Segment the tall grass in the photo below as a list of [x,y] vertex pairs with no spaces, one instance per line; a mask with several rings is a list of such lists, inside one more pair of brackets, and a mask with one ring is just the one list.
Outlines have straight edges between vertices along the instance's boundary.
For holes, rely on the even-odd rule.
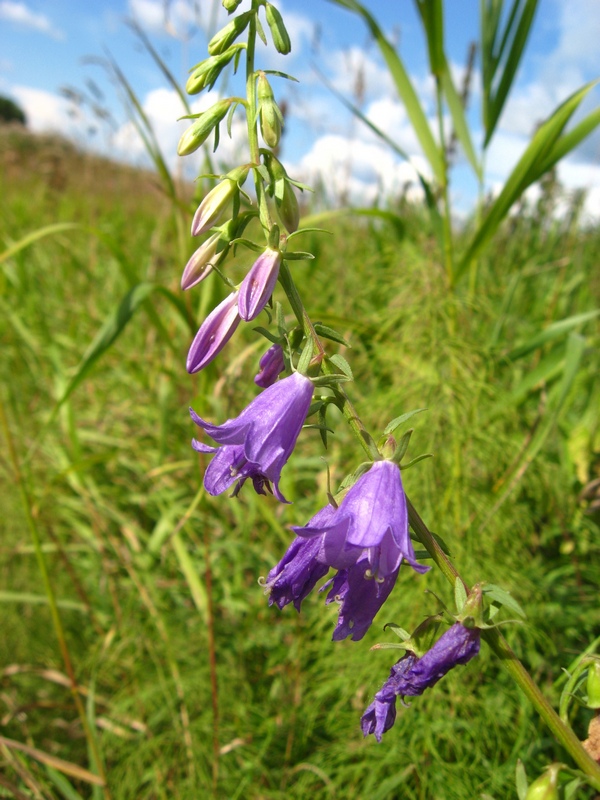
[[[369,653],[387,620],[414,627],[423,615],[425,588],[449,598],[438,576],[402,580],[362,643],[329,643],[334,621],[319,596],[306,601],[302,614],[268,608],[257,579],[275,563],[289,538],[288,523],[304,523],[326,490],[326,468],[315,455],[318,431],[307,432],[284,475],[283,492],[294,501],[283,518],[279,504],[248,492],[229,502],[198,495],[202,471],[190,449],[189,396],[220,419],[233,415],[250,399],[258,352],[248,330],[229,343],[226,357],[190,381],[181,368],[190,333],[185,310],[170,303],[168,294],[151,293],[54,414],[88,347],[134,285],[153,283],[175,292],[181,262],[172,205],[156,186],[154,177],[77,153],[60,142],[2,133],[0,252],[13,251],[1,264],[2,397],[32,519],[38,532],[89,729],[86,737],[60,654],[7,447],[3,447],[0,579],[2,603],[0,797],[222,798],[462,798],[511,796],[517,758],[525,760],[531,774],[562,755],[498,665],[481,652],[482,671],[470,664],[402,711],[383,747],[362,739],[357,721],[392,661],[385,651]],[[597,322],[592,317],[600,291],[594,266],[600,234],[565,222],[548,223],[531,209],[514,218],[480,268],[481,291],[468,307],[448,295],[436,266],[434,234],[420,209],[407,206],[404,236],[378,223],[336,224],[335,243],[307,232],[306,242],[331,277],[327,290],[314,292],[314,265],[295,267],[298,284],[314,298],[314,318],[337,326],[351,341],[356,394],[367,422],[379,427],[397,413],[426,405],[411,443],[411,453],[433,452],[436,457],[407,471],[403,480],[425,519],[443,521],[443,535],[468,579],[502,582],[528,610],[528,622],[507,629],[507,637],[552,701],[557,701],[564,668],[598,635],[598,521],[577,496],[599,470]],[[341,427],[327,453],[334,480],[342,478],[355,455],[349,436]],[[14,245],[29,233],[62,220],[78,224],[15,250]],[[566,386],[564,365],[583,341],[577,376]],[[578,317],[569,329],[536,340],[555,320]],[[215,638],[218,720],[209,657],[211,632]],[[108,786],[93,785],[84,769],[99,776],[98,757]],[[575,717],[576,730],[583,738],[588,717]],[[48,760],[16,748],[14,742],[43,752]],[[457,320],[453,337],[446,335],[448,314]]]

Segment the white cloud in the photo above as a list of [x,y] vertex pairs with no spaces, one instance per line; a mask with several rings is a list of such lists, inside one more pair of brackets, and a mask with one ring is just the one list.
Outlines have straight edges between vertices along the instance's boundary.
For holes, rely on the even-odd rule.
[[70,101],[60,95],[26,86],[12,86],[11,92],[24,110],[27,118],[28,125],[34,132],[55,132],[77,139],[88,136],[89,128],[94,124],[94,120],[83,110],[74,106]]
[[[183,158],[177,156],[177,144],[183,132],[191,124],[191,120],[178,120],[186,112],[177,93],[173,89],[159,88],[148,92],[142,103],[143,109],[151,125],[163,155],[170,169],[176,172],[182,172],[188,177],[194,177],[200,172],[204,157],[202,151]],[[220,169],[221,164],[227,165],[227,169],[241,161],[240,144],[244,142],[245,123],[239,111],[234,118],[231,139],[227,133],[225,120],[221,125],[219,150],[214,158],[216,168]],[[144,144],[131,121],[127,121],[117,131],[112,140],[113,147],[126,160],[141,163],[148,163],[148,156]],[[219,99],[216,95],[203,93],[192,105],[192,113],[198,113],[206,109]],[[207,146],[212,149],[213,138],[211,134]]]
[[[206,31],[211,27],[211,36],[214,31],[212,27],[219,28],[226,24],[227,15],[220,3],[200,3],[189,0],[172,0],[168,3],[163,0],[128,0],[128,10],[134,20],[144,29],[149,31],[166,33],[177,38],[186,40],[197,28]],[[207,5],[210,10],[206,11]]]
[[[387,147],[338,135],[326,135],[317,139],[310,150],[290,172],[312,186],[322,186],[328,199],[335,200],[344,197],[354,205],[371,206],[375,201],[404,193],[411,199],[423,198],[415,168],[411,163],[398,160]],[[423,159],[414,158],[412,162],[427,174],[427,167]]]
[[55,27],[51,21],[46,15],[33,11],[24,3],[14,0],[0,0],[0,19],[4,19],[14,23],[37,31],[48,35],[56,39],[64,39],[65,35],[61,30]]

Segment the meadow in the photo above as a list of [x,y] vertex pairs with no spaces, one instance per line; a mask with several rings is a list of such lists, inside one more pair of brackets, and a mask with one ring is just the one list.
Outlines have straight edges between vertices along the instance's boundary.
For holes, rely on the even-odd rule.
[[[289,524],[303,524],[325,500],[327,473],[318,430],[306,431],[283,474],[282,487],[292,506],[243,490],[236,499],[210,497],[202,491],[203,462],[189,447],[194,431],[187,406],[217,420],[234,416],[256,393],[253,379],[262,347],[248,324],[227,345],[226,355],[193,377],[182,366],[198,321],[225,293],[213,275],[196,296],[179,292],[180,270],[194,247],[186,231],[193,206],[190,187],[174,185],[171,197],[155,175],[94,158],[61,141],[6,129],[0,131],[0,387],[2,403],[0,585],[0,798],[221,798],[457,799],[513,797],[518,759],[534,778],[547,763],[567,759],[485,644],[478,658],[399,711],[397,722],[381,743],[361,737],[359,718],[394,661],[390,653],[369,648],[393,637],[381,628],[389,621],[410,629],[439,607],[432,591],[451,604],[449,589],[435,569],[417,580],[404,574],[363,641],[330,642],[335,613],[317,594],[306,599],[301,613],[269,607],[258,579],[268,573],[290,541]],[[580,221],[581,198],[573,198],[566,215],[552,214],[560,188],[550,175],[538,203],[517,205],[480,261],[476,281],[448,292],[429,216],[421,207],[398,198],[390,221],[345,215],[319,217],[332,236],[306,232],[301,247],[315,254],[314,262],[294,262],[294,276],[316,319],[341,331],[349,343],[355,380],[347,389],[368,424],[379,431],[392,417],[418,408],[409,455],[434,454],[402,474],[407,492],[430,527],[442,536],[469,583],[487,579],[511,592],[528,614],[524,623],[504,626],[504,635],[551,702],[557,706],[568,670],[583,651],[597,649],[599,636],[600,511],[592,482],[600,477],[600,392],[597,381],[600,229]],[[358,460],[350,432],[338,425],[326,454],[334,485]],[[583,740],[592,713],[574,706],[570,722]]]

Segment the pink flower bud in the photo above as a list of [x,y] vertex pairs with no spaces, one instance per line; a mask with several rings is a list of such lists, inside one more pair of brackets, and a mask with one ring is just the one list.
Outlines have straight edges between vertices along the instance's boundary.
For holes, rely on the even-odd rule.
[[239,313],[242,319],[249,321],[253,320],[264,308],[271,296],[278,277],[281,260],[281,253],[277,250],[268,247],[257,259],[241,284],[239,295]]
[[238,291],[231,294],[211,312],[202,324],[191,345],[187,360],[187,372],[192,373],[200,371],[218,355],[235,331],[240,321],[238,310]]
[[204,242],[200,246],[193,254],[190,258],[184,270],[181,281],[181,289],[186,290],[191,288],[203,280],[211,271],[217,259],[216,254],[218,244],[220,237],[220,233],[215,233]]

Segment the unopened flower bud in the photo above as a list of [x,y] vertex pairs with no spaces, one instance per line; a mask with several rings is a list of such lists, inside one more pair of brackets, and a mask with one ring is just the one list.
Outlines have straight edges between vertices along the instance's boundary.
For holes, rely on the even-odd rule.
[[189,94],[196,94],[208,87],[210,90],[223,70],[240,50],[243,45],[234,45],[219,55],[210,57],[199,64],[192,70],[186,84],[186,92]]
[[544,774],[536,779],[528,788],[525,800],[558,800],[558,766],[552,765]]
[[193,254],[189,260],[184,270],[181,281],[181,289],[188,290],[203,280],[211,271],[217,259],[215,258],[220,237],[220,233],[218,232],[208,238]]
[[291,49],[291,41],[280,13],[273,5],[267,2],[265,6],[266,19],[270,29],[274,45],[277,51],[281,54],[286,55],[290,53]]
[[264,73],[260,73],[258,80],[258,86],[257,90],[261,132],[263,138],[266,144],[272,148],[276,148],[280,140],[283,121],[283,117],[280,110],[275,101],[271,87]]
[[224,180],[218,184],[206,195],[196,211],[192,223],[191,232],[193,236],[201,235],[215,225],[220,218],[231,199],[245,181],[249,171],[249,166],[243,166],[230,171]]
[[195,337],[190,348],[187,359],[187,372],[196,373],[202,369],[215,358],[232,336],[239,324],[240,318],[238,311],[238,291],[231,294],[211,312],[202,324]]
[[242,0],[222,0],[222,5],[229,14],[233,13],[238,7],[241,4]]
[[258,258],[244,279],[240,287],[239,300],[239,311],[241,318],[247,321],[253,320],[264,308],[271,296],[278,277],[281,260],[281,253],[277,250],[267,248]]
[[285,366],[282,347],[278,344],[274,344],[264,353],[259,362],[259,371],[253,381],[262,388],[266,388],[272,385],[277,379],[280,373],[284,370]]
[[594,709],[600,709],[600,661],[595,661],[589,665],[587,683],[588,707]]
[[282,222],[289,233],[295,232],[298,228],[300,217],[299,205],[294,191],[289,181],[284,179],[281,187],[276,187],[275,192],[275,203]]
[[222,29],[214,35],[208,45],[208,51],[211,56],[219,55],[232,45],[235,40],[244,30],[248,24],[254,11],[248,11],[234,18]]
[[188,155],[198,149],[206,140],[212,131],[221,121],[227,113],[231,105],[231,99],[225,99],[217,102],[206,111],[202,113],[198,119],[186,130],[180,139],[177,150],[179,156]]

